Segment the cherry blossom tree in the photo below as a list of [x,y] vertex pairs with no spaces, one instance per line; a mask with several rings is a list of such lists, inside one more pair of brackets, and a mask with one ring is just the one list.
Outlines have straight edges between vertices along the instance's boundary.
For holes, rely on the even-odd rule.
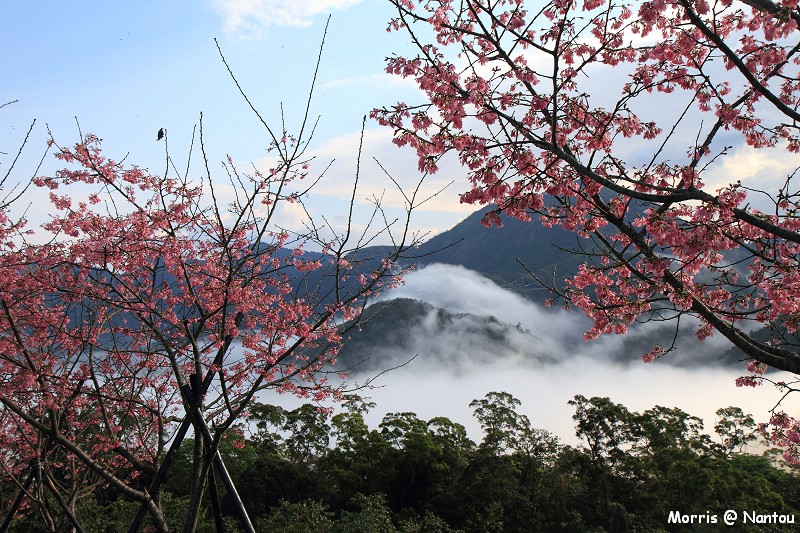
[[[166,147],[166,169],[160,176],[105,155],[99,138],[87,133],[72,147],[49,143],[65,169],[33,180],[33,186],[50,200],[36,210],[50,209],[50,220],[40,228],[28,228],[24,216],[14,218],[10,201],[0,208],[0,475],[20,489],[4,502],[3,529],[18,512],[38,512],[48,530],[82,530],[75,514],[76,502],[100,486],[142,505],[130,531],[139,531],[146,516],[156,531],[169,531],[159,491],[183,439],[192,430],[195,444],[191,496],[182,530],[193,532],[203,503],[210,500],[213,514],[220,520],[218,482],[235,502],[237,493],[218,450],[223,438],[238,443],[236,428],[256,394],[269,388],[318,402],[339,398],[347,389],[345,375],[331,369],[342,339],[342,324],[359,316],[369,296],[399,281],[399,261],[419,239],[409,231],[411,212],[421,199],[408,192],[406,210],[398,222],[392,222],[377,199],[370,219],[357,233],[353,216],[359,176],[356,170],[347,223],[342,228],[307,220],[303,231],[282,228],[279,209],[288,204],[302,208],[315,182],[309,148],[314,128],[307,109],[302,123],[295,133],[273,127],[253,108],[268,138],[269,164],[246,172],[229,156],[222,166],[228,182],[214,177],[204,143],[202,116],[198,136],[200,177],[192,178],[191,164],[180,172]],[[383,256],[371,256],[366,248],[377,233],[387,237],[395,246],[379,248]],[[254,530],[240,500],[239,516],[244,530]]]
[[[495,205],[482,221],[488,226],[501,224],[500,212],[525,221],[537,216],[546,226],[559,225],[594,242],[583,248],[596,255],[562,286],[550,285],[564,305],[580,307],[593,323],[585,335],[587,340],[606,334],[624,334],[635,321],[697,319],[700,340],[718,331],[745,354],[751,374],[738,380],[740,385],[760,385],[767,367],[800,374],[800,216],[800,197],[794,177],[800,143],[799,12],[796,0],[655,0],[651,1],[555,0],[545,3],[520,0],[390,0],[398,11],[388,30],[405,32],[418,49],[415,57],[390,56],[386,72],[414,80],[426,97],[421,102],[377,109],[371,115],[394,131],[394,143],[416,149],[421,170],[434,172],[444,157],[455,157],[467,170],[471,187],[461,195],[461,202]],[[736,155],[760,153],[786,163],[788,171],[764,181],[731,180],[725,175]],[[795,419],[776,409],[773,419],[776,440],[793,447],[786,456],[797,461],[800,429]],[[654,347],[642,358],[649,362],[675,349],[674,344]],[[768,338],[750,332],[767,327]],[[791,384],[780,382],[781,390],[793,390]]]

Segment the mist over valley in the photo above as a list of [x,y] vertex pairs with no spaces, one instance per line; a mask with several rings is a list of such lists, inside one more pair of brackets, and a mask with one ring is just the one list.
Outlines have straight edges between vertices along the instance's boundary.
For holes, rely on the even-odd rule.
[[[626,335],[608,335],[587,343],[582,336],[591,324],[581,311],[543,306],[550,293],[533,281],[528,270],[544,278],[556,268],[557,281],[575,272],[585,257],[567,252],[581,245],[574,235],[559,228],[545,228],[537,221],[526,223],[504,217],[504,228],[485,228],[479,224],[484,208],[450,230],[427,241],[417,250],[416,269],[404,275],[404,284],[383,294],[366,309],[359,324],[347,332],[336,368],[348,371],[354,384],[371,384],[359,393],[378,403],[368,418],[376,426],[386,412],[415,412],[424,419],[445,415],[467,426],[473,439],[480,439],[480,430],[467,404],[491,391],[507,391],[522,400],[522,409],[537,427],[550,430],[566,441],[575,442],[571,407],[566,404],[575,395],[606,396],[635,410],[645,410],[657,405],[677,407],[704,419],[707,429],[714,425],[716,409],[737,404],[763,422],[779,398],[773,387],[737,388],[734,379],[746,373],[744,355],[719,334],[700,342],[695,335],[698,323],[683,318],[676,336],[676,321],[633,324]],[[677,350],[647,365],[641,358],[656,342],[668,347],[674,340]]]

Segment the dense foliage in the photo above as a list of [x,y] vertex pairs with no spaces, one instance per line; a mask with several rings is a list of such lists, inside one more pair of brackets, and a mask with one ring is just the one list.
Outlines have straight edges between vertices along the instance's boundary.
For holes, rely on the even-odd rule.
[[[387,60],[386,72],[415,82],[422,98],[374,110],[371,116],[393,131],[395,144],[415,149],[421,171],[436,173],[444,157],[458,158],[470,182],[460,201],[494,206],[484,217],[485,225],[502,225],[501,212],[524,221],[536,219],[592,240],[583,251],[601,260],[584,264],[576,275],[545,283],[565,305],[579,308],[594,322],[585,334],[587,341],[608,334],[623,334],[636,321],[697,319],[700,340],[719,332],[751,359],[740,385],[761,385],[766,366],[800,374],[800,300],[797,296],[800,243],[800,197],[795,180],[800,143],[799,13],[797,0],[670,0],[615,2],[601,0],[536,2],[515,0],[390,0],[397,11],[387,30],[403,32],[417,48],[413,54],[395,54]],[[800,463],[800,425],[793,413],[775,412],[773,442],[788,447],[785,459]],[[730,169],[761,158],[780,160],[784,169],[764,179],[754,171],[737,181]],[[667,345],[654,344],[642,359],[651,361],[677,349],[673,341]],[[750,333],[756,327],[767,327],[772,333],[767,341]]]
[[[205,489],[219,479],[234,500],[237,491],[218,449],[233,426],[240,422],[255,394],[271,388],[317,402],[342,396],[346,373],[332,370],[341,344],[342,322],[356,319],[371,296],[399,282],[400,258],[420,240],[411,233],[409,217],[418,199],[415,193],[406,194],[407,208],[398,220],[389,218],[377,199],[363,222],[354,213],[360,166],[356,165],[349,205],[345,204],[341,226],[315,220],[303,204],[322,175],[314,177],[309,147],[315,130],[307,118],[314,83],[312,79],[304,118],[293,134],[287,130],[285,119],[274,129],[252,108],[264,127],[266,160],[246,171],[229,155],[222,164],[223,180],[212,172],[201,120],[181,171],[170,153],[165,129],[157,137],[164,145],[165,169],[162,175],[104,154],[99,137],[83,133],[73,146],[60,146],[52,136],[48,144],[64,168],[11,186],[13,162],[0,184],[11,187],[0,200],[0,476],[10,484],[0,495],[0,532],[17,513],[34,508],[49,531],[81,530],[76,503],[99,487],[137,502],[138,508],[125,530],[139,532],[146,514],[156,531],[167,533],[178,527],[160,490],[189,431],[198,439],[191,452],[191,485],[181,501],[183,530],[192,532],[201,512],[219,513],[203,509]],[[38,212],[49,218],[38,227],[28,222],[23,194],[30,190]],[[282,220],[290,208],[305,213],[298,227],[290,231]],[[384,235],[394,245],[366,250],[375,235]],[[255,531],[241,503],[237,512],[247,531]]]
[[[658,406],[638,414],[606,398],[576,396],[572,401],[579,446],[563,445],[549,432],[534,428],[527,416],[518,412],[519,401],[507,393],[492,392],[470,404],[483,430],[483,441],[472,443],[462,425],[440,416],[425,422],[412,413],[388,413],[376,429],[367,426],[363,415],[371,405],[358,401],[349,401],[343,411],[330,418],[309,403],[293,410],[258,403],[250,412],[244,447],[230,439],[220,447],[257,531],[325,532],[570,531],[635,531],[678,530],[685,525],[668,523],[669,512],[721,514],[727,509],[790,514],[800,511],[800,479],[794,471],[776,467],[768,455],[746,454],[756,443],[756,423],[737,407],[718,410],[713,439],[703,432],[702,421],[678,409]],[[118,493],[99,488],[79,501],[77,515],[86,531],[116,531],[128,524],[138,505]],[[162,504],[168,519],[180,523],[191,489],[193,442],[187,440],[168,479]],[[209,490],[206,498],[216,498],[227,531],[237,530],[236,512],[222,486]],[[37,513],[31,512],[15,521],[9,531],[38,531]],[[213,514],[206,512],[198,520],[198,531],[215,531]],[[5,481],[0,490],[13,492],[16,488]]]

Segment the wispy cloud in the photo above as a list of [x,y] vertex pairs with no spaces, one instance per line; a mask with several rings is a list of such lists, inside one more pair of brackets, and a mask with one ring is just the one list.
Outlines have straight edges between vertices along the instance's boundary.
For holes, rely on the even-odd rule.
[[320,85],[320,89],[346,87],[354,87],[363,90],[367,87],[375,87],[400,86],[422,94],[414,80],[410,78],[403,78],[385,73],[380,73],[361,76],[356,76],[329,81]]
[[223,18],[225,32],[246,32],[257,33],[268,26],[306,26],[310,25],[314,16],[355,5],[362,0],[213,0],[213,5]]
[[773,199],[788,177],[796,172],[799,161],[796,154],[792,154],[783,147],[765,148],[753,148],[744,144],[730,150],[730,154],[721,160],[721,164],[711,167],[705,177],[707,185],[706,190],[712,192],[738,181],[755,191],[763,191],[763,193],[751,192],[746,200],[755,208],[764,210],[768,212],[775,209]]

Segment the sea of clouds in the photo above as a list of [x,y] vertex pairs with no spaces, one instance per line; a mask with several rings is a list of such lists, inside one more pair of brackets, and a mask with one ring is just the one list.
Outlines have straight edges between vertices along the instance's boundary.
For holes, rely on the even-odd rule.
[[[736,388],[735,378],[746,373],[743,363],[720,364],[717,357],[731,346],[720,335],[699,343],[689,329],[681,336],[678,351],[647,365],[639,358],[650,339],[670,337],[674,324],[638,324],[626,336],[609,336],[585,343],[582,336],[590,322],[578,312],[540,306],[476,273],[459,266],[435,264],[408,274],[403,285],[380,298],[414,298],[454,313],[489,316],[516,327],[509,328],[509,337],[502,342],[475,335],[475,316],[465,315],[443,324],[434,324],[436,310],[424,317],[403,348],[388,356],[393,346],[380,347],[387,367],[414,357],[407,365],[380,375],[359,393],[378,404],[366,417],[371,427],[376,427],[387,412],[415,412],[422,420],[444,415],[466,426],[472,439],[480,442],[482,432],[467,405],[491,391],[506,391],[522,401],[521,412],[525,413],[536,427],[549,430],[568,443],[575,444],[573,409],[566,403],[577,394],[608,397],[639,413],[656,405],[679,408],[704,420],[707,432],[712,434],[716,409],[734,404],[753,414],[758,421],[765,421],[781,394],[768,384],[758,388]],[[379,372],[373,368],[351,376],[352,383],[364,384]]]

